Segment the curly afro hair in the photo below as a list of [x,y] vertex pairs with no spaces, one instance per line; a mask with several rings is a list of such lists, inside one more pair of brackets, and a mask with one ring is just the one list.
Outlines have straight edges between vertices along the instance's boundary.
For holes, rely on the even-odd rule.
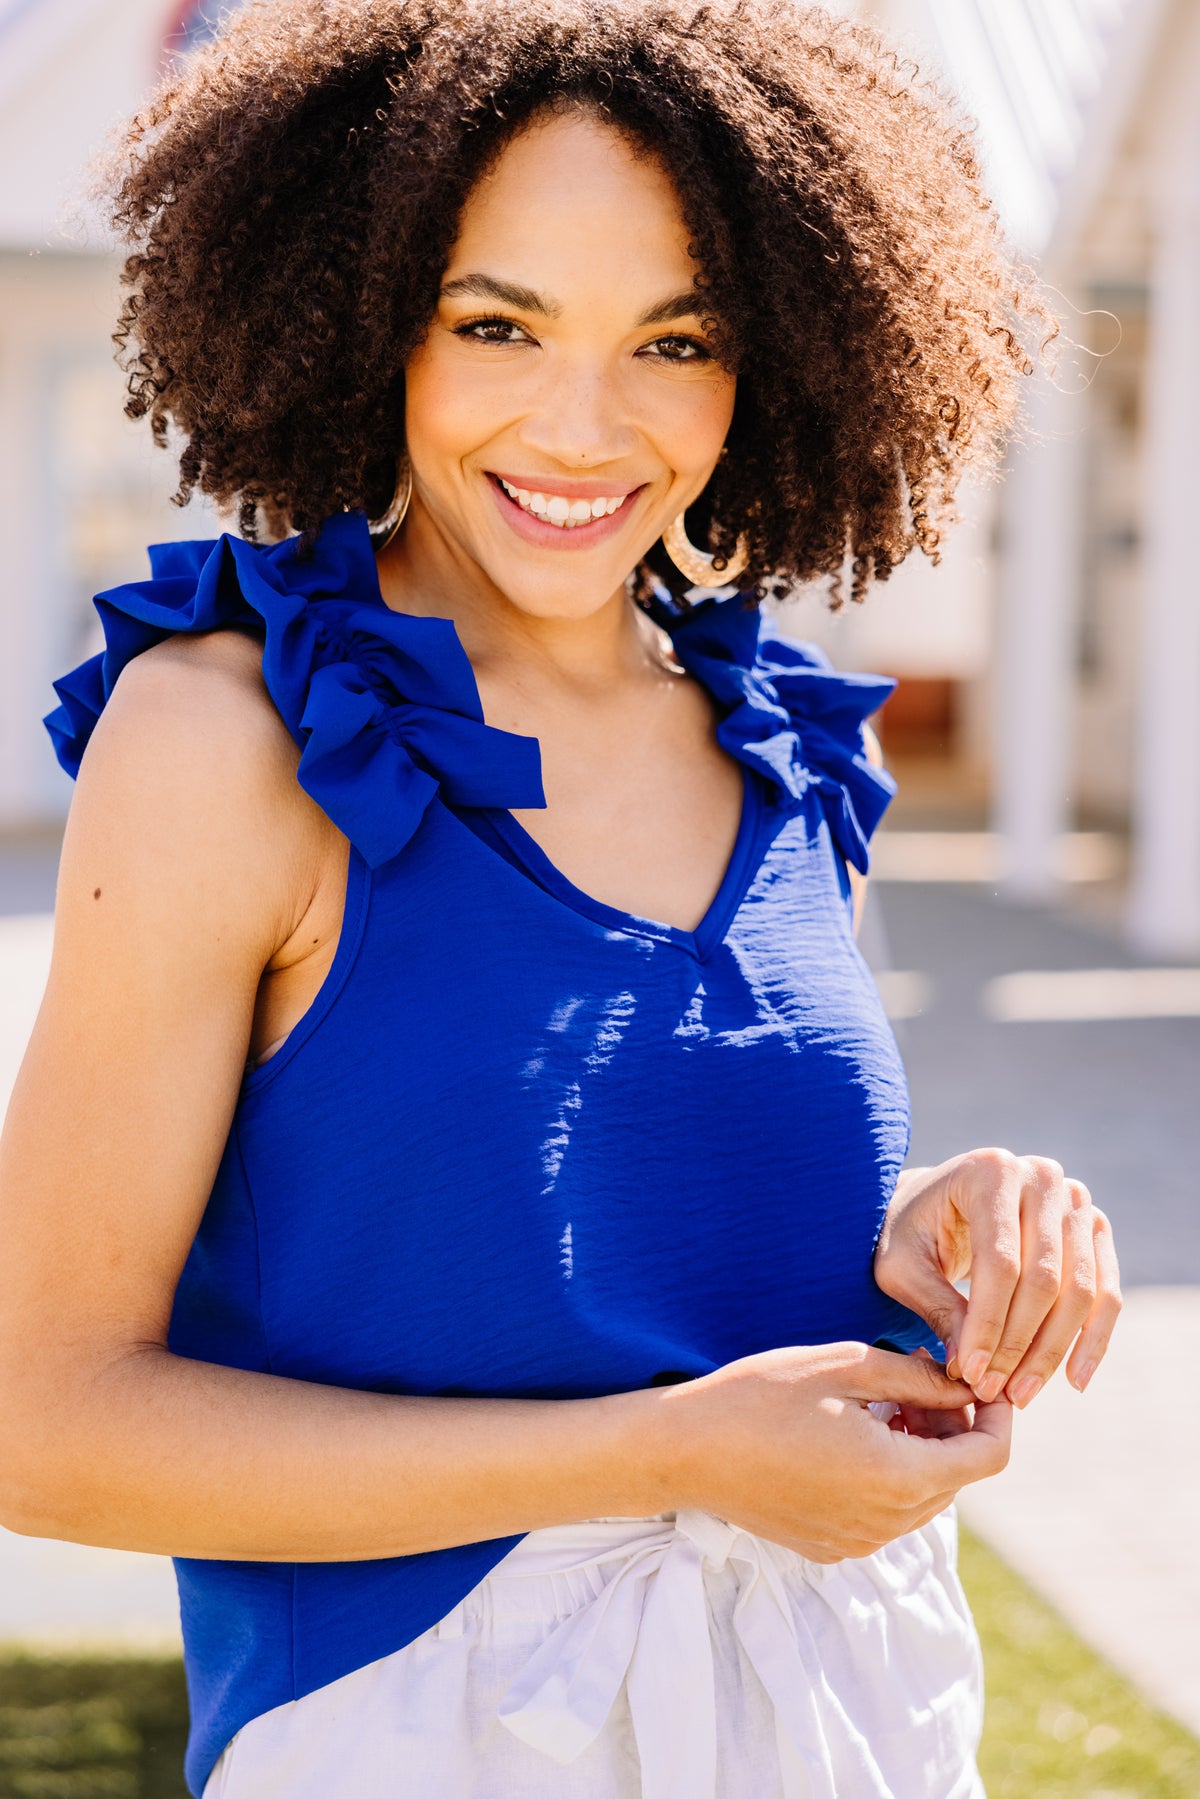
[[[464,198],[511,133],[548,106],[592,107],[658,158],[677,186],[709,318],[738,381],[725,453],[688,522],[692,538],[727,556],[744,530],[752,550],[743,585],[757,595],[825,575],[839,605],[847,556],[855,600],[917,546],[934,561],[964,467],[993,473],[1017,414],[1020,383],[1057,329],[1032,272],[1011,252],[982,183],[969,119],[871,29],[792,0],[283,0],[255,0],[164,85],[129,130],[114,180],[114,219],[129,249],[117,343],[129,381],[129,415],[149,416],[157,441],[181,434],[179,504],[198,489],[238,512],[246,536],[310,533],[341,508],[385,509],[402,443],[404,367],[430,323]],[[633,582],[643,596],[653,577],[686,588],[657,545]]]

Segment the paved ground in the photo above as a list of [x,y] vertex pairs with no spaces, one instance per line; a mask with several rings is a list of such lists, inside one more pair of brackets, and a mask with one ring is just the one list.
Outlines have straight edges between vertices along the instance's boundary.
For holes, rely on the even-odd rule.
[[925,1011],[895,1023],[913,1091],[913,1160],[932,1163],[968,1147],[996,1142],[1019,1152],[1051,1154],[1083,1182],[1114,1222],[1126,1285],[1200,1283],[1200,1016],[997,1023],[986,1015],[982,1003],[996,977],[1023,971],[1135,969],[1135,959],[1100,928],[1059,913],[1004,904],[984,887],[882,881],[868,899],[866,953],[899,971],[922,976],[929,995]]
[[1200,1734],[1200,1549],[1196,1540],[1200,1492],[1200,1437],[1188,1375],[1200,1360],[1200,1287],[1132,1288],[1110,1354],[1085,1395],[1078,1395],[1060,1374],[1016,1422],[1012,1460],[1004,1475],[964,1490],[959,1500],[962,1516],[1063,1613],[1076,1629],[1155,1702]]
[[[926,1164],[986,1142],[1053,1156],[1090,1188],[1113,1222],[1128,1303],[1105,1364],[1083,1397],[1060,1374],[1017,1423],[1012,1460],[1004,1476],[964,1491],[962,1515],[1061,1610],[1071,1623],[1154,1700],[1200,1733],[1200,1553],[1195,1514],[1200,1487],[1200,1419],[1189,1389],[1200,1347],[1200,1016],[995,1020],[999,980],[1019,973],[1126,970],[1137,983],[1137,961],[1106,930],[1066,913],[1008,905],[983,885],[879,881],[869,899],[863,947],[906,1016],[895,1020],[914,1098],[913,1161]],[[1080,975],[1074,1010],[1102,1010],[1113,979]],[[1188,981],[1167,983],[1175,1000]]]
[[[1040,971],[1126,970],[1136,984],[1137,964],[1102,927],[1065,914],[1006,906],[987,885],[911,880],[877,882],[868,909],[863,945],[894,1005],[914,1101],[913,1158],[928,1163],[983,1142],[1054,1155],[1088,1184],[1114,1221],[1129,1301],[1110,1359],[1084,1397],[1058,1378],[1020,1420],[1011,1467],[999,1480],[966,1491],[964,1516],[1055,1602],[1077,1628],[1156,1701],[1200,1730],[1200,1536],[1195,1527],[1195,1498],[1200,1489],[1200,1429],[1189,1382],[1200,1357],[1200,1017],[1068,1017],[1032,1022],[998,1021],[997,978]],[[0,1639],[174,1641],[178,1620],[168,1563],[16,1538],[0,1533]],[[48,951],[54,846],[45,842],[0,855],[0,1100],[6,1091],[36,1006]],[[1101,995],[1113,990],[1112,978],[1091,985]]]

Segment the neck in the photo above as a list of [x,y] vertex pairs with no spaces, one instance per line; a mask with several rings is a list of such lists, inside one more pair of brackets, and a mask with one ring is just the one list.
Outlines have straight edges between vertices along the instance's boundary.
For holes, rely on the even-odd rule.
[[459,545],[448,538],[416,497],[402,531],[378,560],[378,573],[384,602],[398,612],[451,619],[479,681],[516,680],[530,675],[578,693],[612,691],[613,683],[644,675],[649,665],[662,667],[662,635],[621,588],[584,616],[535,614],[515,604]]

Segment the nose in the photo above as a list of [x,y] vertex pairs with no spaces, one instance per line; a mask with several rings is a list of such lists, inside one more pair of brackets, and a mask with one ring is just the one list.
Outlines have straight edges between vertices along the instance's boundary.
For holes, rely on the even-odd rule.
[[530,450],[555,461],[565,470],[580,471],[612,463],[629,456],[637,442],[637,432],[626,407],[620,384],[611,370],[595,365],[564,368],[560,365],[540,396],[538,406],[527,416],[521,435]]

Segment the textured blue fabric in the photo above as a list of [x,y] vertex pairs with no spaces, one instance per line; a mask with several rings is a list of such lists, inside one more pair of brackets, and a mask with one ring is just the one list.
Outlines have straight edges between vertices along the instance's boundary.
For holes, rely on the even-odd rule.
[[[185,1356],[324,1383],[391,1393],[580,1398],[701,1375],[734,1358],[776,1346],[842,1340],[937,1343],[920,1321],[880,1293],[872,1278],[873,1246],[909,1142],[908,1095],[895,1041],[853,937],[847,861],[860,868],[894,784],[865,759],[861,726],[893,684],[834,672],[819,650],[778,640],[738,598],[709,600],[681,617],[660,608],[681,662],[717,699],[721,745],[744,766],[744,806],[735,848],[718,894],[695,932],[626,914],[583,893],[561,875],[509,810],[542,804],[538,744],[485,725],[472,672],[451,623],[394,614],[382,601],[362,515],[331,518],[306,562],[293,541],[264,551],[232,538],[153,550],[153,579],[99,597],[107,650],[55,684],[61,704],[46,720],[65,768],[76,771],[94,723],[128,659],[171,632],[240,626],[261,634],[266,686],[301,749],[300,780],[351,841],[345,915],[334,961],[313,1005],[272,1058],[245,1076],[216,1182],[175,1296],[169,1345]],[[186,1777],[198,1796],[225,1741],[248,1719],[402,1647],[446,1614],[520,1539],[511,1537],[369,1563],[287,1564],[177,1560],[192,1720]]]
[[107,649],[53,684],[62,704],[44,719],[61,764],[74,776],[94,725],[123,667],[135,654],[172,634],[233,626],[265,633],[263,669],[268,691],[302,752],[299,782],[375,868],[401,851],[439,787],[453,804],[543,806],[538,743],[486,727],[471,667],[451,621],[403,616],[385,607],[379,595],[372,550],[362,514],[343,514],[326,521],[310,560],[301,556],[297,537],[263,551],[236,537],[150,546],[152,579],[96,596]]

